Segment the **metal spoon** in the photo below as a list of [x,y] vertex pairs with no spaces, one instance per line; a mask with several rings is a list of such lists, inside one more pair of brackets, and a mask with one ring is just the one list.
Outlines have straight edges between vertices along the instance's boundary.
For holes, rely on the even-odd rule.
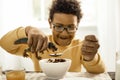
[[54,57],[58,57],[62,55],[62,53],[51,53],[53,54],[49,54],[49,56]]
[[61,56],[67,51],[72,48],[73,48],[83,45],[81,44],[77,45],[76,45],[66,49],[61,53],[57,52],[50,54],[48,55],[52,57],[57,57]]

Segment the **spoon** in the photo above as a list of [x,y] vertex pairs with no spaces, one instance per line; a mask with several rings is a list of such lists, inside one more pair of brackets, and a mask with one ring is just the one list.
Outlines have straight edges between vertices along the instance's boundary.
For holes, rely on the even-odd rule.
[[78,45],[76,45],[66,49],[61,53],[57,52],[50,54],[48,55],[52,57],[58,57],[63,55],[61,54],[63,54],[70,49],[73,48],[80,46],[82,45],[80,44]]
[[62,55],[62,53],[59,53],[55,54],[57,53],[53,53],[48,55],[52,57],[57,57]]

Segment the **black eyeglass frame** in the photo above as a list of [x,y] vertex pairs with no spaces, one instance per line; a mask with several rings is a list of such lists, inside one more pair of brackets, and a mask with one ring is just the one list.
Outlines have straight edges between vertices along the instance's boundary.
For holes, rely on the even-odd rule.
[[[65,30],[69,33],[71,33],[76,32],[78,28],[76,27],[71,27],[75,29],[73,30],[71,30],[71,32],[69,27],[64,27],[65,25],[60,24],[62,25],[58,24],[60,25],[52,23],[54,29],[58,32],[63,32]],[[57,27],[60,27],[61,29],[62,30],[57,30]],[[67,25],[65,26],[69,26],[71,25]]]

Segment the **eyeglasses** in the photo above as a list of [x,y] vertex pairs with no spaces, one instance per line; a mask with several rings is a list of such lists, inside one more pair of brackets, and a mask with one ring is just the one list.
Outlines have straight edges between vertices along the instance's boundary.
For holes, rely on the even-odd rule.
[[53,27],[57,32],[61,32],[65,30],[70,33],[75,32],[77,29],[78,28],[74,25],[67,25],[65,28],[64,25],[60,24],[53,24]]

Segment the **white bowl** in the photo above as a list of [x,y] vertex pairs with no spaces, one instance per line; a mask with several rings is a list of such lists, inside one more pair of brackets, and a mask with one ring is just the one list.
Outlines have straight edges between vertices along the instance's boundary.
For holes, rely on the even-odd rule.
[[69,59],[64,59],[67,61],[63,62],[56,63],[52,63],[46,62],[49,60],[47,59],[43,59],[41,60],[40,61],[40,66],[43,72],[44,73],[46,73],[44,74],[48,77],[46,78],[53,79],[62,79],[65,75],[66,73],[69,69],[71,65],[71,60]]

